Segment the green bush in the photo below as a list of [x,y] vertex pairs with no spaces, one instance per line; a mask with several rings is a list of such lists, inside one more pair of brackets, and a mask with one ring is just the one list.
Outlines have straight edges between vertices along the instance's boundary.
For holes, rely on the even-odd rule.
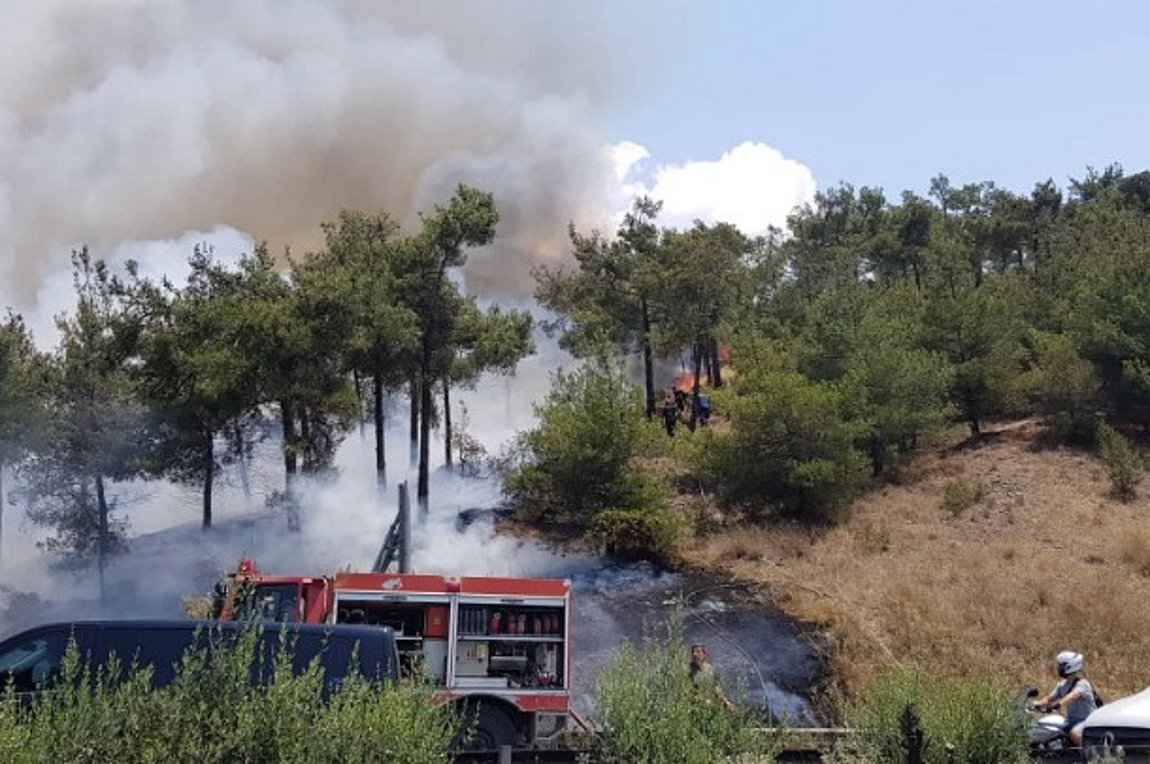
[[971,679],[954,680],[929,677],[918,671],[899,669],[884,675],[850,713],[852,725],[861,731],[859,758],[866,761],[881,761],[896,764],[913,761],[944,764],[1005,764],[1027,761],[1029,757],[1025,721],[1016,714],[1011,695],[984,681]]
[[721,497],[729,503],[776,510],[805,521],[816,522],[834,520],[865,483],[869,471],[865,457],[855,446],[864,425],[844,419],[840,392],[832,385],[814,382],[795,372],[775,371],[758,376],[740,377],[739,394],[728,401],[731,432],[716,434],[699,454],[698,472],[714,480]]
[[1098,425],[1096,436],[1100,457],[1105,465],[1110,478],[1114,495],[1123,500],[1129,500],[1135,496],[1137,486],[1141,481],[1145,465],[1143,458],[1127,439],[1105,421]]
[[947,483],[944,487],[942,503],[944,508],[953,515],[957,516],[981,502],[987,495],[987,487],[982,481],[974,480],[954,480]]
[[112,662],[92,676],[73,646],[68,650],[59,682],[28,710],[19,712],[10,688],[0,711],[0,760],[7,762],[116,762],[124,764],[179,761],[224,762],[393,762],[397,764],[431,764],[451,761],[449,749],[457,720],[448,708],[432,705],[430,687],[407,683],[379,688],[362,677],[352,674],[324,702],[322,673],[317,661],[304,674],[293,676],[288,651],[279,652],[266,685],[250,688],[248,679],[258,642],[254,630],[233,645],[216,647],[210,652],[190,652],[181,663],[175,682],[160,691],[152,688],[150,667],[141,669]]
[[1028,345],[1030,349],[1029,368],[1019,379],[1019,386],[1054,438],[1072,442],[1089,443],[1096,424],[1096,411],[1100,405],[1102,387],[1093,364],[1080,356],[1070,336],[1035,331],[1030,334]]
[[652,509],[616,509],[603,511],[597,515],[590,528],[590,537],[614,556],[629,559],[649,559],[657,562],[671,560],[675,555],[681,542],[690,531],[692,526],[691,520],[683,513],[664,508]]
[[655,488],[631,463],[649,438],[639,390],[620,373],[585,367],[571,374],[556,373],[546,402],[537,409],[539,424],[535,429],[521,435],[500,463],[506,493],[533,518],[589,523],[597,512],[610,508],[643,509],[654,505],[661,498]]
[[593,761],[609,764],[708,764],[725,761],[772,762],[776,740],[761,731],[762,717],[750,710],[728,710],[713,694],[702,692],[693,684],[688,672],[689,653],[680,623],[674,618],[663,639],[649,633],[639,646],[626,642],[598,677],[597,701],[603,732]]

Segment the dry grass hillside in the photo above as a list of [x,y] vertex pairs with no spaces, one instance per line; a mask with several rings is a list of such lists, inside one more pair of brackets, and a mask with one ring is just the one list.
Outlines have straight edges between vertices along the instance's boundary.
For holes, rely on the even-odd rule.
[[1061,649],[1076,649],[1087,655],[1086,673],[1109,699],[1150,686],[1150,502],[1144,493],[1127,504],[1110,497],[1110,483],[1101,464],[1088,452],[1042,447],[1038,426],[1024,422],[995,428],[975,444],[956,438],[932,448],[903,470],[897,481],[858,500],[846,522],[832,530],[815,533],[795,527],[733,527],[705,535],[684,552],[687,562],[762,583],[786,612],[822,626],[830,641],[838,691],[856,694],[888,666],[916,665],[934,674],[993,676],[1012,686],[1053,682],[1052,656]]

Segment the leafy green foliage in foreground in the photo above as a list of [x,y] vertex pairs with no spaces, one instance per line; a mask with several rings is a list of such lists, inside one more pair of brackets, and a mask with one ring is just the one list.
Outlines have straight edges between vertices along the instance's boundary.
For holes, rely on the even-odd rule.
[[1003,764],[1029,760],[1025,722],[1015,711],[1008,693],[982,680],[940,680],[913,670],[896,670],[884,676],[852,712],[852,722],[861,732],[858,755],[860,761],[907,762],[966,762],[970,764]]
[[681,627],[673,619],[664,640],[649,634],[640,645],[625,644],[613,660],[599,675],[598,699],[604,732],[594,761],[636,764],[707,764],[724,761],[772,761],[775,740],[761,731],[762,717],[752,710],[728,710],[716,695],[707,688],[694,686],[688,671],[689,652]]
[[248,676],[257,639],[245,636],[235,648],[215,648],[209,657],[201,652],[186,654],[175,683],[161,690],[152,689],[152,667],[103,666],[94,677],[73,647],[67,654],[60,681],[31,707],[21,710],[10,688],[0,706],[0,760],[14,764],[53,762],[251,762],[388,762],[418,764],[450,761],[449,748],[454,730],[454,717],[445,707],[432,705],[428,687],[407,683],[376,688],[363,677],[350,676],[324,702],[322,671],[316,662],[304,673],[294,677],[286,650],[274,661],[267,684],[250,689]]

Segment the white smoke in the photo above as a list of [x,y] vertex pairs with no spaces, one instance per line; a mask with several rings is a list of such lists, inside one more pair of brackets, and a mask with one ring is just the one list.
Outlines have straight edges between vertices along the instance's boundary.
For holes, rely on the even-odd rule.
[[[107,485],[115,516],[129,521],[128,552],[111,562],[108,607],[97,607],[98,580],[90,568],[75,576],[54,568],[58,558],[45,554],[35,545],[49,534],[25,519],[23,501],[15,500],[4,508],[4,534],[0,541],[0,615],[10,607],[12,592],[34,592],[63,611],[125,615],[176,615],[182,595],[206,591],[214,580],[244,556],[254,557],[266,572],[322,574],[344,569],[369,570],[398,509],[397,485],[405,480],[414,506],[417,471],[410,458],[407,400],[401,392],[390,397],[386,434],[388,487],[378,488],[370,423],[349,433],[336,454],[334,474],[323,480],[300,480],[301,529],[290,533],[284,510],[268,503],[285,488],[278,433],[257,443],[249,461],[230,464],[220,471],[213,487],[213,529],[201,530],[201,494],[198,487],[148,479]],[[414,511],[412,562],[421,573],[562,576],[588,563],[587,558],[556,556],[528,541],[496,535],[489,520],[458,528],[457,519],[461,510],[493,508],[503,502],[498,481],[488,478],[466,478],[442,469],[444,449],[442,431],[433,431],[429,446],[432,462],[430,513],[424,518]],[[515,376],[485,375],[471,388],[453,389],[453,415],[455,432],[466,432],[491,456],[497,456],[510,439],[535,423],[534,405],[546,398],[551,372],[576,362],[537,332],[540,352],[522,361]],[[45,613],[8,612],[7,618],[43,620]]]
[[[601,4],[554,6],[519,0],[469,3],[296,0],[249,0],[239,3],[47,0],[35,3],[5,2],[0,48],[7,53],[0,75],[0,303],[50,314],[61,306],[44,307],[44,281],[69,268],[68,251],[85,244],[100,258],[135,241],[177,241],[222,225],[280,252],[285,245],[304,252],[320,243],[320,223],[334,218],[341,208],[385,209],[403,221],[445,197],[462,181],[492,190],[503,216],[496,247],[473,258],[473,283],[522,290],[527,286],[526,260],[561,255],[566,222],[599,215],[604,192],[612,177],[598,126],[606,104],[615,96],[615,35]],[[172,251],[172,260],[184,260],[188,251]]]
[[[0,309],[10,305],[26,315],[40,346],[52,345],[52,317],[73,306],[69,252],[84,245],[114,266],[136,259],[145,275],[183,281],[192,247],[205,243],[226,261],[266,240],[272,251],[306,252],[320,245],[321,224],[343,209],[386,210],[407,224],[463,182],[492,190],[502,218],[494,245],[470,254],[466,286],[490,297],[531,293],[530,264],[568,257],[567,223],[610,231],[634,194],[646,193],[665,202],[661,224],[688,226],[693,218],[731,221],[753,234],[774,223],[814,191],[809,171],[763,144],[744,144],[715,161],[658,166],[651,178],[638,178],[647,150],[635,143],[608,147],[602,126],[609,108],[651,84],[660,60],[615,20],[619,10],[608,2],[541,3],[530,0],[254,0],[211,4],[196,0],[1,0],[0,49],[6,54],[0,70]],[[122,562],[153,582],[178,557],[206,568],[256,550],[316,572],[370,564],[395,505],[376,497],[370,438],[353,435],[339,452],[340,481],[312,495],[302,538],[285,535],[283,517],[233,533],[198,533],[198,491],[157,481],[113,488],[118,512],[131,520],[135,553]],[[553,348],[523,363],[516,379],[485,378],[474,391],[456,391],[457,418],[467,406],[471,430],[492,453],[533,421],[532,405],[546,394],[549,372],[570,360]],[[417,537],[421,567],[462,572],[529,572],[531,552],[477,528],[441,550]],[[269,441],[253,474],[217,486],[216,512],[221,524],[255,515],[283,481],[276,443]],[[33,542],[43,535],[9,505],[1,566],[29,589],[51,576]],[[492,484],[434,484],[435,522],[454,523],[453,510],[495,502]],[[406,406],[397,399],[388,437],[392,482],[407,470]],[[649,13],[643,39],[658,37],[666,13]],[[190,533],[165,540],[140,538],[183,523]],[[170,591],[187,590],[185,571],[171,570]],[[442,461],[442,442],[432,444],[433,464]]]

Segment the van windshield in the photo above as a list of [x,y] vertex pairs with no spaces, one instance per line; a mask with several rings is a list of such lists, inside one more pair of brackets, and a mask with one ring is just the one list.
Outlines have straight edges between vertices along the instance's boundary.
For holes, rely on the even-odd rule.
[[295,584],[262,584],[254,587],[246,598],[236,605],[236,620],[249,619],[290,623],[298,621],[298,590]]
[[61,631],[57,633],[43,633],[13,646],[0,655],[0,691],[10,684],[16,692],[26,692],[36,690],[50,680],[59,669],[66,645],[67,632]]

